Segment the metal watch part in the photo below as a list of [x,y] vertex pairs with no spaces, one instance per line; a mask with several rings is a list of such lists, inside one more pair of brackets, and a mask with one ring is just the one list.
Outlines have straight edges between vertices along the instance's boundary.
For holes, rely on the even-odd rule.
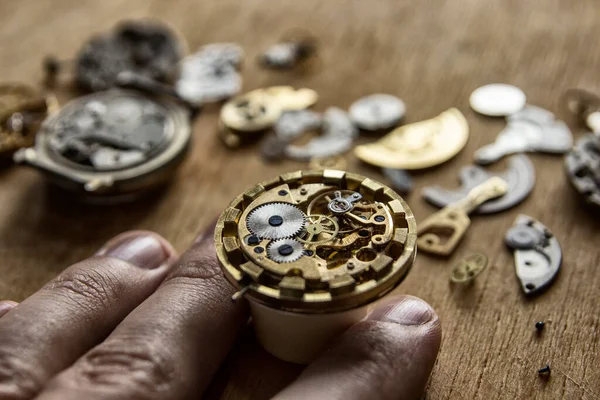
[[526,104],[526,95],[522,90],[515,86],[504,84],[489,84],[480,87],[473,91],[470,97],[470,105],[473,110],[483,115],[495,117],[505,117],[513,114],[523,109]]
[[276,136],[281,140],[285,142],[289,142],[301,136],[307,132],[320,129],[323,122],[323,118],[321,114],[311,110],[303,109],[283,112],[273,126],[273,130]]
[[52,96],[43,96],[34,89],[26,85],[15,83],[5,83],[0,85],[0,156],[11,155],[20,148],[32,146],[35,140],[35,136],[43,120],[50,114],[57,112],[58,106],[56,99]]
[[522,110],[507,117],[507,126],[498,135],[495,142],[484,146],[475,152],[475,162],[482,165],[490,164],[509,154],[528,152],[538,152],[560,154],[567,152],[572,147],[572,134],[567,125],[562,121],[556,120],[554,114],[544,109],[529,105]]
[[450,280],[454,283],[463,284],[472,282],[488,265],[488,258],[486,255],[479,253],[474,253],[460,260],[452,269]]
[[317,93],[309,89],[295,89],[289,86],[276,86],[254,90],[235,97],[226,103],[220,110],[219,135],[228,147],[237,147],[249,139],[253,138],[257,132],[261,132],[273,126],[283,112],[304,109],[309,107],[317,101],[318,97]]
[[180,104],[165,98],[152,98],[138,92],[119,89],[114,89],[78,98],[65,105],[60,112],[45,121],[36,138],[35,146],[15,153],[15,161],[25,163],[38,168],[50,174],[54,181],[64,187],[73,189],[89,198],[102,197],[127,197],[166,181],[185,153],[190,137],[189,111]]
[[342,155],[334,155],[336,156],[324,157],[314,157],[310,159],[309,164],[309,169],[316,170],[332,169],[335,170],[346,170],[347,166],[346,158]]
[[499,177],[492,177],[471,190],[466,198],[447,206],[426,218],[420,225],[418,231],[418,246],[421,251],[442,256],[449,256],[456,248],[466,232],[471,222],[468,215],[487,201],[505,195],[508,189],[508,184]]
[[532,163],[526,155],[520,154],[509,157],[508,161],[507,170],[500,172],[487,171],[480,166],[472,165],[464,167],[460,170],[459,177],[461,187],[457,189],[446,189],[438,185],[430,186],[423,189],[422,195],[425,200],[438,207],[444,207],[448,205],[459,201],[467,197],[470,190],[494,176],[502,178],[508,185],[508,190],[506,194],[496,199],[488,201],[477,208],[474,213],[483,214],[488,214],[500,212],[515,206],[522,202],[531,192],[535,184],[535,169]]
[[514,250],[516,273],[523,291],[527,295],[533,295],[538,294],[549,286],[557,275],[562,263],[562,252],[558,240],[544,225],[532,218],[525,215],[519,215],[516,219],[513,226],[505,235],[505,241],[508,247]]
[[[411,268],[416,252],[416,224],[412,213],[402,198],[391,189],[364,176],[337,170],[311,170],[289,173],[261,183],[235,198],[221,215],[215,229],[216,250],[226,278],[250,300],[271,308],[307,314],[333,313],[360,307],[381,297],[399,284]],[[259,213],[268,220],[274,215],[305,215],[306,219],[301,231],[282,239],[280,234],[266,234],[249,223]],[[352,207],[343,212],[330,211],[330,204],[341,198],[350,202]],[[287,230],[285,234],[292,233],[299,225],[295,222],[294,229]]]
[[392,187],[402,194],[406,194],[410,192],[413,186],[413,181],[411,175],[406,171],[401,169],[383,168],[382,171],[384,176],[392,182]]
[[375,131],[392,128],[397,125],[404,116],[406,112],[406,107],[403,101],[395,96],[387,94],[374,94],[362,98],[354,102],[349,109],[350,119],[361,129],[369,131]]
[[122,72],[130,72],[153,80],[166,81],[183,54],[185,45],[174,31],[161,22],[146,20],[127,21],[120,24],[111,32],[95,36],[84,45],[77,56],[76,79],[79,86],[86,90],[93,91],[105,90],[115,86],[117,76]]
[[561,99],[565,109],[574,116],[582,123],[586,125],[591,131],[596,133],[600,132],[600,97],[594,93],[581,89],[575,88],[577,89],[568,89]]
[[316,40],[308,35],[291,37],[273,45],[266,50],[260,57],[260,61],[263,66],[274,69],[288,69],[293,68],[305,62],[315,55],[317,50]]
[[576,142],[575,147],[565,156],[565,164],[568,177],[571,183],[575,189],[588,204],[600,209],[600,134],[590,134],[584,136]]
[[401,169],[407,170],[428,168],[442,163],[454,157],[466,144],[469,132],[467,121],[459,110],[452,108],[431,119],[399,127],[394,130],[376,142],[355,147],[354,152],[359,159],[370,164],[384,168]]
[[266,203],[253,209],[248,215],[246,222],[248,230],[256,236],[262,239],[275,239],[290,238],[299,234],[304,227],[305,223],[305,215],[299,208],[291,204],[282,202]]
[[243,49],[235,43],[214,43],[202,47],[195,53],[184,58],[180,63],[179,76],[175,84],[175,90],[180,97],[192,104],[197,105],[225,100],[239,93],[242,87],[242,79],[238,71],[243,58]]
[[298,145],[291,143],[286,147],[285,152],[287,157],[298,160],[305,161],[315,158],[331,157],[337,155],[342,154],[350,150],[356,137],[358,136],[358,131],[350,119],[346,112],[336,107],[330,107],[324,112],[322,121],[322,134],[312,139],[307,143],[303,145]]

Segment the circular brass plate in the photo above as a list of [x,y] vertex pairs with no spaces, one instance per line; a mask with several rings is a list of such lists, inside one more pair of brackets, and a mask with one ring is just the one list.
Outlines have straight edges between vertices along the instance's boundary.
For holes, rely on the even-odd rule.
[[[336,170],[309,170],[285,174],[258,184],[234,199],[220,216],[215,229],[215,241],[217,254],[225,275],[232,284],[241,289],[254,300],[273,308],[302,313],[327,313],[351,309],[371,302],[389,292],[401,282],[412,266],[416,253],[416,223],[411,210],[402,198],[387,186],[357,174]],[[293,215],[289,211],[289,204],[301,210],[306,217],[298,232],[296,216],[287,227],[286,214]],[[258,226],[254,218],[259,214],[274,228],[266,227],[264,235],[255,228],[251,232],[247,226],[248,216],[252,214],[252,227]],[[327,197],[335,201],[350,203],[351,208],[342,214],[328,211]],[[278,232],[276,245],[268,238],[274,230]],[[303,246],[303,254],[297,258],[298,244]],[[272,259],[269,255],[278,250],[279,254]],[[253,212],[260,208],[260,213]]]

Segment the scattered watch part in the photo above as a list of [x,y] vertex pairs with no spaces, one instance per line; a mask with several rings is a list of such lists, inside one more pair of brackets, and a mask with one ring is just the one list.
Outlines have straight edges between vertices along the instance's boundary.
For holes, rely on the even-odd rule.
[[520,89],[512,85],[504,84],[489,84],[480,87],[473,91],[470,97],[470,105],[473,110],[483,115],[495,117],[505,117],[522,110],[526,104],[526,94]]
[[321,114],[307,109],[302,109],[283,112],[272,128],[278,138],[285,142],[289,142],[301,136],[307,132],[320,129],[323,122],[323,118]]
[[405,194],[409,193],[412,189],[413,185],[413,181],[411,175],[406,171],[401,169],[383,168],[382,171],[385,177],[391,181],[393,188],[397,190],[400,194]]
[[566,124],[560,120],[556,120],[554,114],[542,108],[529,105],[522,110],[507,117],[507,125],[498,135],[495,142],[481,147],[475,154],[475,162],[481,165],[490,164],[509,154],[528,152],[539,152],[559,154],[567,152],[572,147],[572,133]]
[[242,95],[237,96],[229,101],[221,108],[220,119],[226,127],[241,133],[252,133],[262,131],[272,126],[277,121],[284,111],[301,110],[309,107],[317,101],[318,95],[313,90],[307,89],[295,89],[289,86],[278,86],[259,89],[257,89]]
[[532,218],[525,215],[519,215],[516,219],[513,226],[505,235],[505,241],[508,247],[514,250],[516,272],[525,295],[534,295],[540,293],[552,283],[558,272],[562,263],[562,252],[558,240],[544,225]]
[[265,136],[262,140],[260,144],[260,151],[262,156],[264,160],[268,162],[279,161],[285,157],[285,149],[288,142],[282,140],[274,133],[270,133]]
[[[144,77],[160,81],[166,81],[184,53],[185,47],[183,40],[170,28],[162,22],[145,20],[126,21],[119,24],[113,31],[93,37],[84,45],[77,56],[76,69],[76,81],[81,88],[91,91],[99,91],[114,87],[118,74],[122,72],[131,72]],[[50,72],[58,72],[51,68]]]
[[600,132],[600,97],[589,91],[576,88],[578,89],[568,89],[562,97],[562,102],[567,111],[575,116],[581,122],[586,124],[592,132]]
[[508,185],[508,190],[506,194],[496,199],[488,201],[474,211],[479,214],[488,214],[500,212],[515,206],[520,203],[530,194],[534,187],[535,183],[535,169],[532,163],[526,155],[520,154],[511,156],[508,160],[508,167],[505,171],[499,172],[487,171],[481,167],[476,165],[467,166],[462,168],[459,175],[461,187],[457,189],[450,190],[437,185],[427,187],[422,191],[423,198],[432,204],[438,207],[443,207],[466,198],[470,190],[494,176],[502,178]]
[[358,131],[345,111],[336,107],[330,107],[323,113],[322,134],[312,139],[307,143],[303,145],[290,144],[286,147],[285,152],[286,156],[293,159],[305,161],[314,158],[330,157],[344,153],[351,149],[354,141],[358,135]]
[[291,69],[305,62],[314,56],[317,50],[317,43],[315,39],[308,35],[298,35],[281,41],[268,48],[260,57],[261,64],[268,68],[277,69]]
[[569,152],[565,158],[566,171],[569,179],[575,189],[584,199],[587,203],[600,209],[600,135],[589,133],[577,141],[573,149]]
[[242,87],[242,79],[238,70],[243,58],[243,49],[235,43],[214,43],[202,47],[195,53],[184,58],[180,64],[179,76],[175,84],[175,90],[181,97],[192,104],[198,105],[225,100],[239,93]]
[[508,189],[508,185],[505,181],[498,177],[492,177],[471,190],[466,198],[451,204],[431,215],[422,222],[418,229],[418,246],[421,251],[443,256],[449,256],[454,251],[470,225],[469,214],[482,204],[489,200],[505,195]]
[[17,83],[4,83],[0,85],[0,156],[11,155],[20,148],[32,146],[35,140],[35,135],[44,119],[49,115],[58,111],[58,104],[54,96],[45,96],[29,86]]
[[187,150],[191,131],[188,110],[180,104],[165,98],[153,98],[138,92],[120,89],[111,89],[75,99],[64,106],[60,112],[46,120],[37,135],[34,147],[20,150],[14,156],[15,161],[28,164],[38,168],[52,176],[55,182],[66,188],[73,189],[88,199],[126,200],[145,190],[167,181]]
[[401,169],[410,170],[428,168],[442,163],[454,157],[466,144],[469,132],[468,124],[464,116],[459,110],[452,108],[431,119],[399,127],[394,130],[376,142],[364,145],[356,146],[354,152],[358,158],[370,164],[384,168]]
[[273,202],[263,204],[255,208],[248,214],[246,222],[248,230],[256,236],[262,239],[277,239],[290,238],[299,234],[304,227],[306,218],[304,213],[297,207],[291,204],[282,202]]
[[337,155],[329,157],[314,157],[310,159],[309,164],[309,169],[314,170],[323,170],[327,169],[336,170],[346,170],[347,166],[347,162],[345,157],[341,155]]
[[451,282],[463,284],[472,282],[488,265],[488,258],[486,255],[479,253],[474,253],[462,259],[453,267],[450,278]]
[[[252,316],[259,341],[271,353],[282,359],[299,363],[309,362],[331,343],[339,334],[367,314],[369,305],[389,292],[402,281],[412,266],[416,252],[416,224],[413,214],[403,199],[390,188],[363,176],[338,170],[310,170],[288,173],[258,184],[235,198],[220,216],[215,229],[216,252],[226,278],[240,290],[235,298],[243,296],[250,301]],[[268,220],[276,216],[293,215],[293,228],[271,235],[271,228],[263,229],[250,226],[249,221],[258,213]],[[298,230],[301,214],[306,216],[305,226],[292,237],[280,238]]]
[[368,131],[377,131],[391,128],[397,125],[404,116],[406,112],[406,107],[403,101],[395,96],[387,94],[374,94],[362,98],[353,103],[349,109],[350,118],[359,128]]

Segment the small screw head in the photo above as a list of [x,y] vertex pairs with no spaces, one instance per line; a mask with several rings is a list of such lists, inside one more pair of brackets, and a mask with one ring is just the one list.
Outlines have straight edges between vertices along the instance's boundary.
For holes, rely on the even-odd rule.
[[255,253],[259,254],[264,252],[264,248],[259,246],[260,247],[255,247],[254,250]]
[[250,245],[258,245],[256,244],[260,243],[260,239],[256,236],[253,235],[248,237],[247,242]]
[[380,222],[382,222],[386,219],[384,218],[386,217],[382,216],[379,215],[374,217],[375,221]]
[[538,332],[540,332],[544,329],[545,325],[545,322],[543,321],[539,321],[535,323],[535,327]]
[[550,366],[547,364],[546,366],[538,370],[538,374],[542,376],[546,376],[550,375],[551,371]]
[[277,193],[281,196],[284,196],[288,194],[289,193],[285,190],[281,190]]

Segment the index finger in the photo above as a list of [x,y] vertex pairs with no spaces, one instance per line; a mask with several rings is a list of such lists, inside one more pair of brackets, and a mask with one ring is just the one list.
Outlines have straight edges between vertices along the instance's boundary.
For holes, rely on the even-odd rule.
[[39,399],[166,399],[183,399],[204,391],[229,351],[239,331],[249,320],[245,301],[232,302],[233,287],[227,282],[218,264],[212,235],[207,234],[180,258],[179,263],[159,288],[124,320],[107,339],[80,359],[70,368],[51,381]]

